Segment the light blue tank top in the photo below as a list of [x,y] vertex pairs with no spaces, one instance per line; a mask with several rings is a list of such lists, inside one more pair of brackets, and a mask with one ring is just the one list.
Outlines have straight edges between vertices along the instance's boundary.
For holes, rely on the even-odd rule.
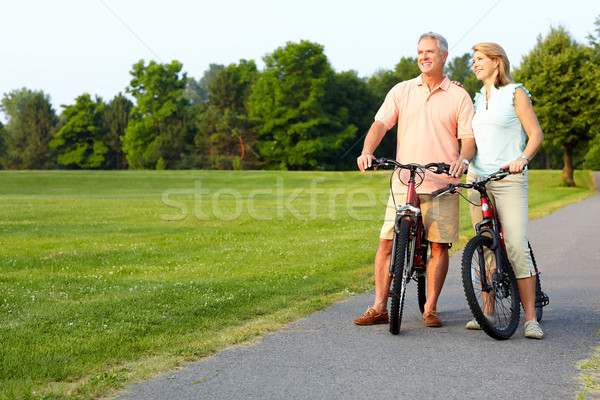
[[516,113],[513,102],[515,90],[520,86],[531,97],[530,93],[520,84],[510,83],[498,89],[492,86],[490,98],[486,103],[486,86],[482,88],[480,93],[476,94],[474,100],[475,113],[472,124],[477,147],[476,156],[471,160],[470,170],[479,175],[486,176],[507,165],[511,161],[520,157],[526,146],[527,135]]

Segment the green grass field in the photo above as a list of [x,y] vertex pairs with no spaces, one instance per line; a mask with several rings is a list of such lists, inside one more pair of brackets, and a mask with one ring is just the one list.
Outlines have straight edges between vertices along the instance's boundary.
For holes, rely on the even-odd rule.
[[[357,172],[171,171],[0,171],[0,398],[89,398],[101,396],[134,380],[145,378],[278,328],[300,316],[322,308],[346,296],[372,290],[372,263],[388,191],[388,172],[361,174]],[[561,171],[531,171],[531,217],[539,217],[592,194],[590,173],[577,171],[578,188],[559,187]],[[462,201],[461,245],[472,235],[466,202]]]

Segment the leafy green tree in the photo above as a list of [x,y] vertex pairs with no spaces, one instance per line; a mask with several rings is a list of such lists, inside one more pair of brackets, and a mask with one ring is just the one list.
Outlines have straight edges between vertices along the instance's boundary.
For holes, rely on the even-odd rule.
[[597,121],[594,116],[598,109],[598,92],[595,86],[590,86],[589,72],[592,61],[590,48],[577,43],[563,27],[552,28],[546,38],[539,36],[535,47],[523,60],[519,70],[515,71],[515,79],[525,85],[531,93],[535,110],[545,137],[555,145],[562,147],[564,156],[563,184],[574,187],[573,170],[573,152],[584,148],[590,139],[591,124]]
[[[402,57],[393,71],[385,70],[379,70],[370,78],[368,82],[376,97],[378,106],[382,104],[388,92],[397,84],[403,81],[415,78],[421,74],[416,57]],[[394,158],[396,154],[397,132],[397,128],[393,127],[384,137],[376,152],[378,156],[384,156]],[[371,116],[371,122],[373,122],[374,112]]]
[[469,53],[466,53],[461,56],[457,56],[447,62],[445,66],[445,74],[449,79],[453,81],[457,81],[462,83],[471,73],[471,68],[472,58]]
[[338,151],[326,151],[324,163],[333,166],[337,169],[356,169],[356,159],[361,152],[363,140],[372,122],[375,114],[380,104],[379,100],[372,88],[365,79],[361,79],[355,71],[347,71],[333,74],[327,82],[325,88],[325,96],[323,100],[323,110],[329,121],[328,127],[331,134],[348,128],[354,131],[354,135],[343,142]]
[[[592,34],[588,35],[589,46],[591,53],[592,61],[589,65],[588,77],[590,86],[596,94],[600,93],[600,16],[595,20],[596,34]],[[589,149],[585,155],[583,166],[588,169],[596,170],[600,170],[600,118],[598,115],[600,112],[600,103],[596,103],[595,114],[591,117],[594,122],[591,125],[591,135],[593,138],[589,144]]]
[[191,105],[208,103],[209,99],[210,87],[218,74],[225,69],[225,65],[211,63],[208,68],[204,73],[201,79],[197,80],[191,77],[187,77],[186,87],[185,89],[184,96],[189,100]]
[[196,142],[206,144],[207,163],[209,167],[219,169],[239,169],[245,167],[254,167],[258,161],[253,149],[257,143],[253,121],[248,116],[248,100],[252,86],[258,78],[259,74],[254,61],[240,60],[239,64],[231,64],[227,68],[220,70],[211,82],[209,89],[208,101],[199,126],[202,139],[197,138]]
[[402,57],[398,63],[395,67],[395,72],[398,82],[403,81],[414,78],[421,74],[418,64],[418,59],[415,57]]
[[[7,142],[6,144],[7,136],[7,132],[4,125],[1,121],[0,124],[0,160],[4,157],[7,151]],[[2,168],[2,164],[0,162],[0,168]]]
[[329,168],[323,163],[327,152],[336,152],[343,148],[346,142],[354,137],[356,128],[345,126],[336,126],[323,111],[323,101],[325,94],[325,85],[333,73],[322,46],[308,41],[298,43],[289,43],[264,57],[265,69],[255,85],[249,100],[249,114],[259,122],[258,136],[259,138],[258,149],[268,168],[291,169],[308,169],[320,167]]
[[368,83],[377,97],[381,104],[388,92],[397,84],[403,81],[415,78],[421,74],[421,72],[418,66],[417,58],[413,57],[402,57],[393,71],[390,70],[380,69],[369,79]]
[[187,77],[186,86],[184,93],[185,99],[186,97],[191,105],[206,103],[207,99],[207,94],[204,90],[200,84],[200,82],[191,77]]
[[445,69],[445,73],[450,80],[462,83],[464,88],[469,94],[473,98],[478,91],[482,88],[483,82],[477,79],[472,70],[472,56],[470,53],[466,53],[461,56],[458,56],[449,61],[446,65]]
[[585,156],[583,166],[584,168],[598,171],[600,168],[600,134],[596,134],[590,142],[589,149]]
[[140,60],[130,73],[133,77],[127,90],[136,99],[136,103],[131,112],[131,116],[123,138],[123,149],[130,167],[134,169],[164,167],[173,169],[185,167],[181,156],[192,147],[194,133],[193,124],[188,113],[189,100],[185,98],[184,93],[188,76],[184,73],[180,76],[182,64],[177,61],[173,61],[169,64],[160,64],[152,61],[146,66],[144,61]]
[[389,70],[381,68],[376,71],[369,79],[368,83],[372,90],[375,94],[380,102],[380,104],[384,100],[386,95],[397,83],[401,82],[398,78],[393,70]]
[[48,169],[56,166],[56,154],[50,150],[48,144],[52,138],[59,120],[50,102],[50,97],[41,91],[33,91],[23,88],[4,95],[0,108],[6,114],[8,121],[5,131],[5,142],[6,148],[0,162],[5,169]]
[[59,164],[69,167],[75,166],[85,169],[93,169],[102,168],[105,164],[105,155],[109,151],[103,140],[104,134],[102,123],[102,116],[105,106],[104,102],[98,96],[94,102],[89,94],[85,93],[76,99],[76,103],[65,107],[62,115],[65,119],[65,125],[61,127],[49,144],[51,149],[57,152]]
[[126,169],[128,165],[126,157],[123,148],[122,138],[129,123],[129,117],[134,104],[131,101],[120,93],[107,104],[103,114],[103,124],[105,132],[104,143],[108,150],[105,156],[105,168],[110,169]]

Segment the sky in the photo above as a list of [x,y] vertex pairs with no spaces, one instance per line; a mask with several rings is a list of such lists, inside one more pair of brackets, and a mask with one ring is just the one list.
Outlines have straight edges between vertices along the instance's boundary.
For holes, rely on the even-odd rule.
[[307,0],[290,2],[285,0],[221,0],[217,1],[151,0],[0,0],[0,38],[0,96],[24,87],[48,94],[57,114],[84,92],[108,101],[120,92],[124,93],[131,79],[129,72],[139,60],[163,62],[180,61],[187,75],[199,80],[212,63],[228,65],[243,59],[256,61],[260,70],[264,67],[263,57],[289,42],[307,40],[321,44],[333,68],[337,71],[356,70],[361,77],[369,77],[379,69],[393,69],[401,57],[416,56],[417,41],[421,33],[432,31],[442,34],[449,42],[449,59],[470,52],[473,44],[484,41],[493,41],[504,47],[512,64],[516,66],[534,47],[539,36],[545,37],[552,27],[564,26],[579,43],[587,43],[587,35],[596,31],[594,23],[600,15],[600,2],[596,0],[491,0],[469,1],[463,0],[395,1],[383,0],[371,2],[350,0]]

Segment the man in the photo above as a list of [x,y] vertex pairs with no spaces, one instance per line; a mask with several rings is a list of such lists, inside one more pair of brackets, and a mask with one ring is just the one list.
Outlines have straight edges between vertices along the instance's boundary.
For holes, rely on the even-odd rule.
[[[417,188],[421,202],[421,207],[427,238],[431,243],[431,254],[427,268],[427,301],[424,308],[423,318],[425,326],[442,327],[442,321],[437,314],[437,303],[448,269],[448,244],[458,241],[459,209],[459,196],[444,196],[435,199],[430,196],[431,192],[444,186],[450,181],[456,181],[468,170],[468,165],[476,150],[475,142],[471,126],[474,110],[472,102],[465,90],[449,81],[443,74],[443,68],[448,56],[448,43],[441,35],[430,32],[421,35],[418,44],[418,64],[422,74],[417,78],[399,83],[388,93],[365,139],[362,153],[356,161],[361,172],[372,166],[373,153],[388,130],[398,123],[397,161],[404,164],[413,163],[424,164],[432,162],[445,162],[451,165],[449,176],[426,173],[422,185]],[[393,235],[395,210],[391,202],[387,208],[375,260],[375,299],[373,307],[369,307],[363,316],[354,319],[355,324],[368,325],[388,322],[387,303],[390,284],[389,269]],[[400,184],[393,189],[397,193],[406,192],[406,187]],[[405,199],[405,194],[396,194],[396,198]]]

